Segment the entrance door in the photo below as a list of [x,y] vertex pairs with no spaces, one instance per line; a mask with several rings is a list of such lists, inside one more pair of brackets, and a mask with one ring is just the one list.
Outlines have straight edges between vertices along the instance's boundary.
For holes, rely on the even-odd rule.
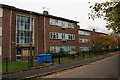
[[23,48],[22,51],[22,56],[24,57],[28,57],[30,52],[29,48]]
[[[23,56],[24,59],[25,58],[30,56],[30,48],[17,48],[17,52],[16,57],[17,60],[21,60]],[[34,51],[33,49],[32,52],[32,56],[34,52]]]

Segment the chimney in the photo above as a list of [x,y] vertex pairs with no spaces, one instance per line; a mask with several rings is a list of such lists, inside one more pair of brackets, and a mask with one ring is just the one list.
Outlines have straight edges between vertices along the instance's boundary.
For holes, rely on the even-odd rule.
[[43,11],[44,16],[45,15],[48,15],[50,13],[47,11]]
[[93,29],[93,32],[95,32],[95,29]]
[[77,24],[78,28],[79,30],[80,28],[79,24],[78,26]]

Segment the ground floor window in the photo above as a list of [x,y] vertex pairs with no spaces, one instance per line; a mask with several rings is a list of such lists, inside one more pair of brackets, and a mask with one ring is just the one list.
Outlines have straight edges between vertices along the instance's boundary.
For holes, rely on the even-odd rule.
[[75,50],[75,46],[50,46],[50,52],[57,53],[59,53],[61,49],[66,52],[73,51]]
[[86,51],[90,50],[90,47],[80,47],[80,51]]

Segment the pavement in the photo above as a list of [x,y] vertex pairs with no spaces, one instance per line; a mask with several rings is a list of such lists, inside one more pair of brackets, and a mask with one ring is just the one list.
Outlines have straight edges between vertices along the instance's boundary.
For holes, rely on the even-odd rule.
[[9,80],[7,79],[12,80],[23,80],[35,78],[37,77],[46,75],[54,73],[60,71],[68,69],[77,67],[91,63],[108,57],[115,55],[113,54],[106,54],[108,55],[104,55],[92,58],[78,61],[76,62],[69,63],[65,64],[67,63],[63,64],[55,64],[45,68],[36,69],[20,72],[16,73],[6,74],[2,76],[3,79],[1,80]]

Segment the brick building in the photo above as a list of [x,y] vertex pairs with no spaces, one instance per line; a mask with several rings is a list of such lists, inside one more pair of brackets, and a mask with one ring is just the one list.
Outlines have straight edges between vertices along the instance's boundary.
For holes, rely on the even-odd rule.
[[102,35],[103,36],[108,35],[108,34],[97,32],[96,32],[94,28],[91,32],[91,30],[79,29],[78,30],[78,36],[79,42],[78,40],[79,47],[79,51],[88,51],[89,50],[91,46],[93,46],[92,42],[91,44],[91,40],[92,40],[94,36],[98,35]]
[[11,6],[0,4],[0,55],[2,55],[3,61],[6,57],[7,58],[10,60],[19,60],[23,59],[20,57],[25,57],[30,55],[30,49],[32,49],[32,55],[35,56],[38,54],[49,52],[58,53],[61,49],[65,51],[66,52],[75,50],[78,51],[85,51],[89,50],[90,46],[93,44],[89,43],[94,34],[99,34],[106,35],[106,34],[93,31],[83,29],[79,29],[79,26],[76,24],[79,22],[72,20],[66,19],[64,18],[51,15],[46,11],[45,10],[42,14],[34,12],[21,9]]
[[79,36],[78,34],[79,44],[79,50],[81,51],[85,51],[89,50],[89,49],[91,45],[90,41],[92,37],[92,33],[91,35],[92,31],[83,29],[79,29],[78,32]]
[[10,60],[19,60],[22,58],[20,57],[29,56],[30,54],[30,46],[32,46],[33,56],[35,56],[40,53],[45,53],[50,51],[53,52],[59,52],[61,48],[62,49],[66,51],[77,50],[78,50],[77,44],[78,40],[77,38],[78,32],[77,33],[78,29],[77,23],[79,22],[60,17],[49,15],[50,14],[46,11],[43,12],[43,14],[38,13],[21,9],[11,6],[1,4],[0,10],[0,23],[0,28],[2,31],[0,39],[2,36],[2,40],[0,40],[2,44],[0,44],[1,49],[2,53],[2,57],[3,59],[7,58]]
[[45,32],[46,32],[45,35],[46,38],[44,39],[45,43],[46,46],[44,46],[44,50],[46,50],[43,52],[48,52],[48,51],[57,53],[62,49],[67,52],[70,51],[74,50],[78,50],[77,47],[78,49],[77,44],[78,40],[77,36],[78,34],[77,30],[78,32],[78,28],[77,24],[78,22],[71,20],[66,19],[64,18],[53,16],[46,14],[46,21],[45,25],[46,23]]

